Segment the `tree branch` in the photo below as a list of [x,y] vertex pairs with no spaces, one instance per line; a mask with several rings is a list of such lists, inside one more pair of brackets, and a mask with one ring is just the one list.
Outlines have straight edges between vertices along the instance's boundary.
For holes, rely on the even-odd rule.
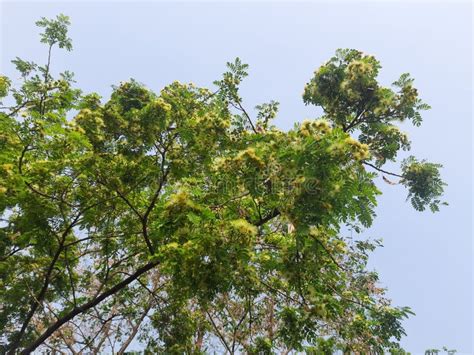
[[207,314],[218,336],[222,343],[229,352],[229,354],[233,354],[233,353],[229,346],[225,340],[225,339],[219,330],[217,326],[209,312],[206,309],[206,314]]
[[250,124],[252,129],[255,132],[253,133],[258,133],[258,132],[255,127],[249,115],[245,109],[242,105],[239,98],[238,100],[237,98],[236,102],[238,109],[242,111],[244,115],[247,119]]
[[397,177],[403,179],[403,176],[395,173],[392,173],[388,171],[382,169],[366,161],[361,162],[365,165],[369,166],[376,170],[385,174]]
[[74,318],[76,316],[94,307],[107,298],[115,294],[126,287],[142,275],[161,263],[158,261],[152,261],[138,269],[135,273],[131,275],[97,297],[81,306],[75,308],[51,325],[34,341],[21,352],[21,354],[30,354],[63,325]]
[[281,214],[279,210],[278,209],[274,209],[271,213],[262,218],[255,223],[253,224],[258,227],[259,227],[263,225],[274,218],[280,215]]
[[43,285],[39,293],[32,302],[30,309],[26,317],[18,334],[15,335],[15,338],[11,344],[10,343],[8,354],[14,354],[19,345],[22,338],[30,322],[36,311],[41,304],[44,298],[49,287],[51,281],[51,277],[57,261],[59,257],[63,250],[65,241],[67,236],[72,229],[78,221],[81,214],[78,214],[74,219],[63,232],[61,238],[57,251],[56,251],[45,275]]

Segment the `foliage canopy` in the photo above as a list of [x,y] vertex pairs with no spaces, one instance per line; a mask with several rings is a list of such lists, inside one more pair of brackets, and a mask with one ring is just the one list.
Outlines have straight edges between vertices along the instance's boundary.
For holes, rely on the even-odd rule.
[[0,283],[0,342],[4,351],[28,353],[40,347],[77,353],[81,350],[97,352],[107,348],[122,354],[136,337],[150,353],[203,353],[207,351],[260,353],[287,353],[293,350],[329,354],[338,349],[347,352],[400,352],[398,342],[405,333],[400,322],[412,312],[406,307],[393,307],[378,284],[377,273],[366,268],[368,255],[380,242],[347,236],[349,229],[358,234],[371,225],[379,191],[374,180],[378,174],[395,176],[408,190],[408,198],[415,209],[438,211],[444,184],[439,177],[439,165],[410,157],[402,162],[400,175],[382,170],[387,161],[395,161],[399,150],[410,150],[409,138],[397,126],[405,120],[421,125],[421,111],[430,107],[421,101],[409,75],[404,73],[389,89],[376,81],[381,65],[374,57],[352,49],[340,50],[316,71],[304,90],[304,103],[323,107],[323,117],[304,121],[285,133],[271,124],[279,105],[274,101],[257,106],[256,120],[252,120],[239,93],[239,85],[247,75],[248,66],[236,58],[212,90],[175,82],[155,93],[133,79],[119,84],[107,101],[95,93],[85,94],[74,86],[73,75],[66,71],[53,78],[50,67],[53,48],[73,49],[67,33],[69,18],[63,15],[37,22],[49,52],[45,66],[16,58],[13,62],[22,77],[22,84],[14,88],[8,78],[0,75],[0,94],[6,104],[0,113]]

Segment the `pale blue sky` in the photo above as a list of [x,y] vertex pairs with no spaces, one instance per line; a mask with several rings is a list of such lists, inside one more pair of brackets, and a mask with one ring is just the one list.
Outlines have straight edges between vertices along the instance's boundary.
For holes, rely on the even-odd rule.
[[356,48],[374,55],[382,62],[381,82],[388,85],[405,71],[412,74],[423,99],[434,108],[424,115],[425,121],[421,128],[406,127],[413,141],[412,154],[444,164],[443,177],[448,183],[445,196],[451,205],[437,214],[415,212],[406,201],[403,187],[380,184],[383,191],[375,224],[366,235],[383,238],[385,247],[373,254],[371,266],[377,269],[395,304],[411,306],[417,315],[405,322],[408,336],[402,341],[407,350],[418,353],[429,347],[449,346],[463,353],[473,353],[472,194],[472,9],[469,3],[404,2],[376,3],[352,2],[281,3],[261,2],[226,3],[88,2],[1,2],[1,71],[17,80],[9,60],[16,56],[37,61],[45,60],[45,48],[39,44],[34,22],[41,16],[51,17],[61,12],[71,17],[74,52],[67,54],[57,51],[53,55],[53,65],[57,70],[69,69],[75,72],[78,86],[86,91],[96,91],[107,96],[111,85],[132,77],[156,90],[175,80],[209,86],[225,69],[225,62],[238,56],[250,65],[250,76],[244,83],[242,92],[248,107],[274,99],[282,103],[277,125],[286,129],[305,118],[314,118],[320,113],[315,107],[304,107],[301,99],[302,89],[316,68],[339,48]]

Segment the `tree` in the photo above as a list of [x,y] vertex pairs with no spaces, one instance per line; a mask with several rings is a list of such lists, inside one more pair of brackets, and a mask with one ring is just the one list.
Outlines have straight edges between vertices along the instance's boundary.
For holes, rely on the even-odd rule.
[[[42,19],[36,24],[44,30],[40,38],[49,51],[45,66],[17,58],[13,62],[24,80],[19,87],[12,87],[9,78],[0,76],[0,94],[8,104],[0,112],[0,205],[2,217],[0,245],[0,341],[6,353],[27,353],[39,348],[76,353],[85,350],[96,353],[106,348],[122,354],[136,337],[151,353],[202,353],[215,347],[219,352],[287,353],[293,350],[329,354],[337,349],[347,352],[403,352],[397,343],[405,333],[401,321],[412,313],[408,307],[393,307],[378,284],[377,273],[366,269],[368,254],[381,243],[363,238],[363,230],[371,225],[379,193],[375,180],[379,174],[391,184],[403,184],[408,190],[408,198],[415,209],[438,211],[443,187],[438,165],[411,157],[402,162],[400,174],[384,170],[386,161],[396,161],[398,151],[410,149],[408,137],[396,125],[406,120],[421,125],[421,111],[430,108],[420,100],[412,79],[405,73],[389,89],[376,82],[380,64],[374,57],[355,50],[337,50],[336,55],[318,69],[304,90],[304,103],[323,107],[322,118],[304,121],[285,133],[270,123],[278,111],[278,102],[258,105],[255,121],[245,108],[238,89],[249,68],[237,58],[217,82],[214,91],[175,81],[157,94],[133,80],[119,84],[106,102],[96,93],[85,94],[74,87],[73,74],[67,71],[54,78],[51,73],[51,54],[56,47],[72,50],[72,43],[67,33],[70,19],[61,14],[55,19]],[[346,236],[353,230],[357,237]]]
[[[438,349],[428,349],[426,350],[425,351],[425,355],[436,355],[440,354],[440,350]],[[453,350],[449,350],[447,347],[443,346],[442,350],[449,355],[453,355],[457,353],[457,350],[451,349]]]

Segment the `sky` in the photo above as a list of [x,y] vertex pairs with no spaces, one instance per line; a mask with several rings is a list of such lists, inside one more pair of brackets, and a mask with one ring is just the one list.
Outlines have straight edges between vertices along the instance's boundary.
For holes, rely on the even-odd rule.
[[[0,7],[0,71],[19,83],[19,75],[14,72],[10,60],[17,56],[42,63],[46,60],[46,48],[39,43],[38,31],[33,23],[42,16],[52,17],[60,13],[70,16],[74,51],[69,53],[55,49],[52,61],[53,71],[68,69],[74,72],[78,87],[87,92],[95,91],[107,98],[111,91],[111,85],[133,78],[157,91],[174,80],[209,87],[225,70],[225,63],[239,57],[250,66],[250,74],[243,84],[242,93],[247,108],[272,100],[280,101],[280,112],[275,124],[285,130],[306,118],[317,118],[321,111],[316,107],[304,105],[301,98],[304,86],[318,66],[331,57],[337,48],[355,48],[376,56],[381,62],[380,83],[389,85],[405,72],[411,73],[422,98],[433,107],[424,114],[424,123],[420,128],[404,125],[412,141],[412,155],[445,165],[441,173],[447,184],[445,198],[450,205],[437,214],[416,212],[407,202],[404,188],[378,182],[383,194],[380,199],[375,223],[364,235],[383,239],[384,246],[373,254],[369,267],[378,270],[382,284],[396,305],[411,307],[417,315],[403,322],[408,335],[401,341],[405,349],[417,355],[428,348],[447,346],[463,354],[474,354],[473,335],[472,151],[472,5],[468,2],[270,2],[166,2],[108,1],[86,2],[2,1]],[[397,164],[390,168],[396,172]]]

